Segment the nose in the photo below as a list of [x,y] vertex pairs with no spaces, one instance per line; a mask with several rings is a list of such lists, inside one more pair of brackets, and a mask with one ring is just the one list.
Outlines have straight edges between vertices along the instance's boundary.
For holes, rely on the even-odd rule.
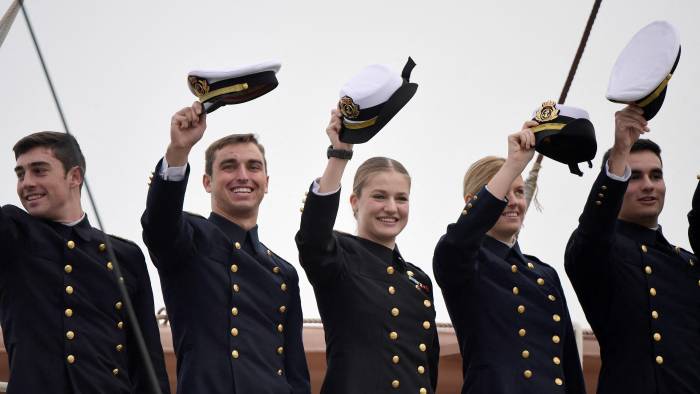
[[515,206],[516,202],[516,196],[514,192],[513,191],[509,191],[506,197],[507,197],[508,202],[506,206],[511,207]]
[[249,176],[248,172],[244,166],[240,166],[240,167],[236,173],[236,181],[240,182],[241,183],[246,183],[249,178]]
[[651,176],[645,175],[644,176],[642,179],[642,186],[641,184],[642,190],[647,191],[653,190],[654,186],[654,183],[650,177]]
[[397,206],[396,202],[394,198],[387,198],[383,209],[387,212],[396,212],[397,210]]
[[36,184],[34,179],[30,172],[26,173],[22,176],[23,177],[18,179],[18,188],[21,188],[32,187]]

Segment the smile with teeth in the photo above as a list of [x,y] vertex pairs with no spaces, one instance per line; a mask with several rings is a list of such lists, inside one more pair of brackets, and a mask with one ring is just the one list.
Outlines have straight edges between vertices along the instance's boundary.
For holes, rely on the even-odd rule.
[[43,197],[45,195],[42,193],[31,193],[33,194],[28,194],[24,196],[24,199],[27,201],[33,201]]
[[390,217],[378,217],[377,219],[382,222],[385,223],[394,223],[398,222],[398,218]]
[[252,193],[252,188],[248,187],[234,187],[232,190],[233,193]]
[[501,215],[507,217],[512,217],[514,218],[519,216],[518,212],[512,211],[508,212],[505,212]]

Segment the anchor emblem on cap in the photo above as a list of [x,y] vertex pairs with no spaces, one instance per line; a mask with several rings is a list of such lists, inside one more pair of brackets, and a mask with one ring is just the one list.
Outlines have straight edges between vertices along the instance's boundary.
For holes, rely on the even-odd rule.
[[188,81],[193,91],[197,97],[201,97],[208,93],[210,88],[206,80],[198,78],[194,76],[189,76]]
[[551,100],[544,102],[536,113],[534,118],[539,122],[545,122],[550,121],[558,117],[559,111],[556,107],[556,103]]
[[358,118],[360,109],[356,103],[354,103],[353,99],[348,96],[343,96],[340,100],[338,105],[341,112],[344,117],[351,119]]

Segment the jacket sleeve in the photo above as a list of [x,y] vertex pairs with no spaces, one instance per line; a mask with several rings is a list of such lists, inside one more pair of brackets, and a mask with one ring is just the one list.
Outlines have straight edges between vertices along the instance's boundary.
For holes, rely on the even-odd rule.
[[286,356],[284,361],[287,380],[292,388],[291,394],[311,394],[309,373],[303,343],[303,314],[301,305],[298,281],[298,276],[295,270],[292,270],[293,277],[291,281],[290,304],[288,310],[289,315],[286,321],[285,331],[285,342]]
[[[155,317],[153,295],[149,276],[143,255],[136,245],[137,251],[133,261],[138,262],[135,279],[138,284],[131,300],[137,320],[143,336],[145,345],[152,363],[162,394],[170,393],[169,383],[159,331]],[[141,354],[133,332],[130,330],[127,339],[127,346],[129,358],[129,375],[132,381],[132,393],[145,393],[152,392],[151,383],[144,367]]]
[[609,177],[603,169],[594,183],[587,200],[577,228],[570,237],[565,253],[565,268],[588,319],[591,324],[601,321],[608,315],[609,301],[611,291],[610,280],[610,268],[614,261],[613,257],[616,223],[627,186],[627,182],[615,180]]
[[696,256],[700,254],[700,181],[694,193],[692,200],[692,208],[688,215],[689,225],[688,234],[691,247]]
[[338,209],[340,194],[340,190],[330,195],[320,196],[309,190],[302,213],[300,228],[295,238],[299,253],[300,262],[312,284],[318,284],[332,280],[342,271],[342,261],[338,255],[339,248],[337,239],[334,235],[333,231]]
[[506,202],[495,197],[484,187],[465,206],[457,222],[449,225],[446,234],[442,236],[435,249],[433,260],[433,268],[436,281],[442,289],[443,293],[456,287],[460,287],[469,282],[475,273],[477,257],[482,243],[488,230],[494,226],[507,204]]
[[7,215],[5,211],[8,207],[0,207],[0,252],[3,257],[0,260],[0,279],[0,284],[4,277],[6,261],[11,261],[15,253],[15,249],[14,246],[17,245],[19,236],[16,226],[13,220]]
[[157,165],[147,196],[146,209],[142,216],[141,221],[143,232],[143,240],[147,246],[153,262],[158,269],[169,269],[190,260],[190,256],[196,254],[194,239],[194,231],[190,223],[186,221],[183,212],[183,205],[190,167],[188,166],[185,178],[180,181],[172,181],[164,180],[159,174],[162,161]]

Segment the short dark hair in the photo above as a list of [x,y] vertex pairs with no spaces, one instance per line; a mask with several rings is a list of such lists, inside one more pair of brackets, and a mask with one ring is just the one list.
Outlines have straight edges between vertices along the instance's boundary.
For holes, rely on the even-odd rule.
[[215,159],[215,155],[217,151],[229,145],[252,143],[255,144],[262,154],[265,173],[267,173],[267,164],[265,156],[265,149],[263,145],[259,143],[257,137],[251,133],[247,133],[245,134],[234,134],[226,136],[212,143],[205,151],[205,173],[211,177],[213,173],[213,164]]
[[[630,150],[631,153],[647,151],[654,153],[659,159],[663,166],[663,162],[661,156],[661,149],[659,145],[649,139],[638,139],[632,146]],[[605,152],[601,165],[601,168],[604,169],[607,162],[611,153],[612,147]]]
[[31,134],[22,138],[14,145],[13,150],[15,154],[15,159],[33,149],[39,147],[44,147],[50,149],[57,160],[61,162],[64,168],[64,173],[67,174],[69,170],[76,166],[79,167],[83,179],[86,171],[86,164],[84,156],[77,141],[72,135],[65,133],[50,131],[43,131]]

